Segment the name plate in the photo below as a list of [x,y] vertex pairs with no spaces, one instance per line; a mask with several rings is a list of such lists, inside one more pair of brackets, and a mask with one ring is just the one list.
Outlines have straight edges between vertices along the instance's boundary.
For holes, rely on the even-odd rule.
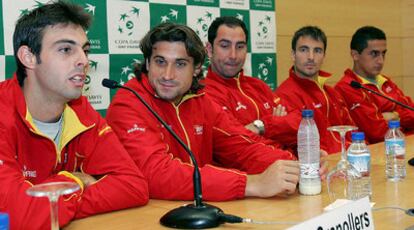
[[363,198],[349,203],[328,212],[322,214],[318,216],[294,226],[287,230],[338,230],[369,230],[374,229],[374,225],[371,207],[368,196]]

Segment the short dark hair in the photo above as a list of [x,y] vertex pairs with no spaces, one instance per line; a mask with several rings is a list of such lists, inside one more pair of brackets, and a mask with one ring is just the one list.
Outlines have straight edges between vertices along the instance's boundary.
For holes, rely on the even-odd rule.
[[324,46],[324,50],[326,51],[327,45],[327,38],[325,34],[319,27],[315,26],[305,26],[296,31],[292,39],[291,46],[292,50],[294,50],[296,49],[297,41],[298,41],[300,37],[304,37],[308,36],[315,40],[323,42]]
[[84,30],[88,29],[92,21],[91,16],[84,11],[83,8],[78,5],[64,1],[58,1],[43,5],[20,17],[17,22],[13,36],[14,55],[17,65],[17,69],[16,73],[20,85],[23,86],[24,79],[26,78],[26,72],[25,67],[21,62],[17,56],[17,53],[20,47],[25,45],[29,47],[31,51],[36,57],[38,63],[41,63],[40,54],[42,47],[42,42],[44,31],[47,26],[53,26],[59,24],[63,24],[65,25],[72,24],[81,26]]
[[[152,29],[144,36],[140,42],[140,48],[143,54],[145,60],[141,67],[136,67],[135,72],[136,77],[140,80],[141,79],[140,72],[148,73],[147,67],[145,63],[150,60],[153,50],[153,46],[158,42],[164,41],[171,42],[183,42],[186,48],[187,54],[193,58],[194,62],[194,66],[200,65],[200,69],[206,57],[206,51],[204,46],[201,40],[195,32],[189,27],[185,25],[167,22],[160,24]],[[203,76],[203,70],[198,75],[193,78],[192,85],[190,91],[194,93],[204,87],[198,82]]]
[[246,26],[244,22],[239,19],[235,17],[227,16],[223,16],[221,17],[217,17],[211,24],[208,30],[208,40],[211,45],[213,45],[214,41],[217,36],[217,32],[219,27],[224,24],[225,25],[231,28],[237,27],[241,27],[244,32],[246,39],[246,44],[248,40],[248,31]]
[[386,36],[384,32],[380,29],[373,26],[365,26],[360,28],[356,31],[352,37],[350,46],[351,50],[355,50],[359,53],[361,53],[368,45],[368,41],[371,40],[386,40]]

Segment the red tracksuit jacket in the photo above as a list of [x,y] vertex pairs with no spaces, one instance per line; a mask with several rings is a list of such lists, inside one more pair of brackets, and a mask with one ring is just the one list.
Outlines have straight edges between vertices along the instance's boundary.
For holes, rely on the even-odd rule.
[[[9,213],[11,229],[50,229],[50,209],[49,202],[44,198],[36,198],[26,195],[26,190],[35,184],[50,182],[65,181],[76,182],[81,186],[81,190],[72,194],[62,197],[59,201],[59,222],[62,227],[73,219],[85,217],[95,214],[146,204],[148,200],[148,186],[142,174],[134,164],[112,130],[94,109],[90,105],[85,97],[69,102],[64,111],[63,118],[63,128],[60,147],[56,147],[53,141],[38,131],[32,122],[32,118],[27,109],[24,96],[15,76],[14,78],[0,83],[0,112],[1,116],[0,125],[0,211]],[[96,183],[84,189],[81,180],[70,174],[74,171],[81,171],[88,174],[101,177]]]
[[[290,70],[290,76],[277,88],[275,92],[282,100],[282,102],[287,104],[291,108],[296,110],[291,113],[296,115],[296,126],[298,129],[301,119],[301,110],[306,109],[310,109],[314,110],[314,118],[319,130],[321,147],[323,149],[329,153],[336,153],[341,151],[341,147],[339,135],[336,133],[334,134],[327,130],[328,126],[341,125],[355,125],[350,115],[345,102],[339,93],[338,93],[331,87],[323,83],[331,76],[330,74],[322,71],[319,72],[319,81],[323,85],[322,89],[319,85],[318,82],[311,80],[299,78],[295,73],[292,66]],[[348,138],[348,142],[350,142],[350,138]]]
[[275,95],[266,83],[259,79],[244,75],[243,71],[235,78],[224,78],[212,71],[210,66],[206,79],[204,81],[206,86],[205,90],[211,97],[218,104],[225,110],[230,112],[243,126],[251,123],[257,119],[263,120],[265,127],[265,132],[263,136],[274,140],[286,146],[289,146],[296,143],[297,130],[296,123],[289,115],[281,117],[273,116],[273,110],[280,102],[280,98]]
[[[200,168],[202,179],[202,189],[204,199],[217,201],[244,198],[246,182],[246,173],[259,173],[265,170],[270,164],[279,159],[294,159],[293,155],[288,152],[277,149],[255,142],[249,138],[252,134],[233,119],[229,119],[228,114],[224,112],[202,92],[195,94],[187,94],[178,105],[164,100],[157,97],[146,76],[142,73],[142,80],[131,79],[126,85],[139,93],[147,102],[169,125],[188,146],[194,154]],[[107,120],[117,134],[127,150],[148,179],[150,195],[151,198],[180,200],[193,200],[193,166],[188,155],[177,142],[131,92],[124,90],[118,90],[107,112]]]
[[378,86],[356,75],[351,69],[347,69],[342,78],[334,88],[344,97],[352,117],[362,131],[364,132],[369,143],[376,143],[384,140],[384,136],[388,128],[387,122],[381,114],[385,112],[397,112],[400,118],[400,124],[404,132],[409,134],[413,133],[414,127],[414,111],[406,109],[386,99],[368,92],[363,89],[356,89],[350,86],[350,81],[356,81],[362,84],[363,86],[383,94],[407,105],[414,107],[414,104],[411,98],[405,95],[398,87],[398,86],[387,77],[382,75],[377,76],[379,85]]

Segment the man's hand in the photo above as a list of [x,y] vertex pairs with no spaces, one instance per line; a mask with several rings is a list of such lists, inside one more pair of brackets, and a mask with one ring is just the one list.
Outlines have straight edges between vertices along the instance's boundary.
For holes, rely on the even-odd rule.
[[285,195],[294,193],[296,190],[296,186],[299,180],[300,169],[299,164],[297,161],[280,160],[275,162],[266,169],[263,173],[255,175],[248,175],[245,193],[245,196],[263,197],[271,197],[277,195]]
[[84,188],[86,188],[91,185],[97,181],[95,178],[88,174],[80,172],[72,172],[72,176],[73,175],[80,179],[84,185]]
[[279,105],[276,106],[278,107],[273,108],[273,116],[286,116],[287,114],[286,107],[281,105],[280,103]]
[[383,115],[383,116],[386,121],[395,120],[399,120],[399,117],[398,113],[394,112],[385,112],[381,114]]
[[328,171],[328,163],[325,159],[326,156],[328,156],[328,153],[325,151],[321,149],[320,152],[320,166],[319,173],[322,181],[324,181],[326,179]]

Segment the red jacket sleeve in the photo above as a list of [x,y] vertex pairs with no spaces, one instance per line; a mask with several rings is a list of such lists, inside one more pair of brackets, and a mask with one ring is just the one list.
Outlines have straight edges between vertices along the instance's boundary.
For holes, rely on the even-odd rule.
[[[98,135],[96,132],[97,139],[90,136],[84,136],[83,141],[87,143],[93,151],[85,157],[82,167],[83,171],[91,175],[103,177],[100,180],[86,188],[83,188],[83,184],[74,176],[70,172],[64,171],[51,175],[41,183],[63,181],[68,181],[78,183],[82,189],[72,194],[67,195],[59,199],[58,210],[59,208],[59,225],[63,226],[73,219],[96,214],[145,204],[148,200],[148,191],[146,182],[142,175],[132,161],[117,139],[114,133],[109,130]],[[32,186],[31,182],[25,180],[20,166],[15,157],[19,151],[13,147],[10,133],[6,134],[2,128],[0,135],[0,180],[0,210],[9,213],[11,226],[11,229],[33,229],[46,229],[50,227],[50,207],[47,199],[40,198],[36,198],[26,195],[26,190]],[[98,131],[98,129],[94,129],[86,132]]]
[[[26,181],[22,171],[16,160],[17,152],[7,139],[8,135],[5,134],[5,130],[1,128],[0,133],[1,137],[0,142],[0,211],[8,213],[10,218],[10,229],[27,229],[29,225],[31,229],[46,229],[50,227],[50,207],[47,199],[32,197],[26,194],[26,190],[32,186],[31,182]],[[59,217],[60,225],[62,226],[68,223],[75,215],[78,201],[82,193],[82,189],[70,195],[64,196],[64,199],[59,199]],[[61,181],[76,182],[76,181],[64,175],[52,175],[44,181],[44,183]]]
[[290,152],[279,149],[272,145],[267,145],[262,141],[256,141],[255,134],[247,130],[241,125],[233,119],[225,112],[217,110],[217,115],[216,122],[214,126],[214,152],[216,153],[218,162],[227,167],[237,168],[246,172],[249,174],[257,174],[262,172],[271,164],[276,161],[281,159],[288,160],[296,160],[295,156]]
[[88,133],[89,134],[79,140],[90,149],[86,151],[91,153],[83,162],[81,166],[82,171],[90,175],[101,177],[97,182],[85,189],[75,217],[80,218],[99,213],[128,208],[143,205],[148,202],[148,185],[143,175],[131,159],[113,131],[106,123],[103,119],[99,117],[95,128]]
[[[401,126],[405,129],[414,129],[414,111],[410,110],[396,104],[395,111],[399,114]],[[407,96],[404,95],[404,94],[398,87],[396,84],[390,81],[388,83],[393,87],[394,91],[392,95],[389,96],[391,96],[398,101],[409,106],[414,108],[414,104],[411,98]]]
[[297,110],[293,110],[288,112],[287,116],[280,116],[266,115],[262,117],[265,126],[265,130],[264,137],[269,138],[275,140],[284,145],[289,146],[297,142],[297,131],[300,121],[300,115],[299,118],[299,123],[298,121],[298,117],[296,113],[301,113]]
[[335,87],[336,90],[341,93],[346,100],[345,100],[352,118],[355,123],[356,123],[360,130],[364,131],[368,142],[371,143],[375,143],[383,141],[384,135],[388,128],[387,122],[383,117],[381,112],[365,91],[361,90],[357,90],[349,86],[344,82],[339,82]]

